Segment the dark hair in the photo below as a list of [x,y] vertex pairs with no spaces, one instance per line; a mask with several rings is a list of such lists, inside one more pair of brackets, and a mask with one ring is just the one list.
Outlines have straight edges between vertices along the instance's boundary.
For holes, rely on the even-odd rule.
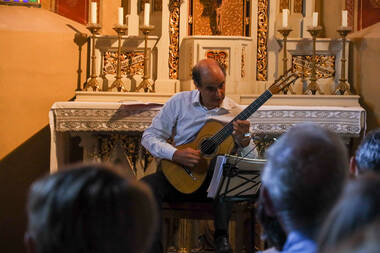
[[347,150],[342,141],[337,135],[325,129],[320,126],[309,123],[297,125],[291,128],[274,143],[269,149],[267,153],[267,162],[262,175],[262,184],[268,192],[273,204],[276,214],[280,221],[287,230],[298,230],[313,239],[318,232],[319,226],[325,218],[337,199],[343,188],[348,172],[348,157]]
[[[201,87],[202,86],[201,75],[201,68],[203,67],[202,65],[198,63],[192,69],[192,78],[194,82],[197,87]],[[220,68],[224,75],[225,77],[226,75],[226,70],[224,66],[220,63],[221,62],[215,61]]]
[[35,242],[37,253],[92,253],[101,252],[123,253],[127,252],[140,253],[148,247],[156,226],[156,207],[150,190],[143,183],[132,180],[128,180],[113,172],[107,167],[103,165],[84,165],[50,175],[35,182],[30,189],[27,208],[29,221],[28,226],[28,233]]
[[356,165],[360,174],[366,171],[375,171],[380,172],[380,129],[378,129],[368,133],[358,148],[355,157]]
[[380,242],[379,238],[380,230],[380,219],[378,218],[377,220],[362,228],[361,228],[356,232],[351,235],[347,238],[342,240],[343,241],[319,252],[324,253],[378,253],[380,248]]
[[340,199],[327,218],[321,231],[319,240],[320,248],[323,249],[335,245],[354,233],[360,228],[372,222],[377,218],[380,218],[380,175],[373,173],[365,173],[363,176],[349,182],[346,187]]
[[263,238],[268,245],[270,247],[274,247],[278,250],[281,251],[286,241],[287,236],[281,225],[278,220],[277,217],[273,217],[266,214],[263,202],[261,198],[259,198],[256,211],[256,216],[259,223],[262,227],[263,229],[262,233],[261,238]]

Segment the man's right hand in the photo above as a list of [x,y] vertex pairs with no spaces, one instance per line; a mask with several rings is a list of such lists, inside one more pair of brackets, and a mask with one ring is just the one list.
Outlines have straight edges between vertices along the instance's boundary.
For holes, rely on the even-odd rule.
[[181,164],[187,167],[193,167],[197,165],[199,163],[200,159],[200,150],[195,150],[191,148],[186,148],[184,149],[179,149],[174,152],[173,157],[173,161],[177,163]]

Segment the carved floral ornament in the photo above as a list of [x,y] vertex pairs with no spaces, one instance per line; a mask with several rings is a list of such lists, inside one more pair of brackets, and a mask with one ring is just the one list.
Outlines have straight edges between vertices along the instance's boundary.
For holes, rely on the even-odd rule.
[[178,0],[170,0],[169,7],[170,12],[169,23],[169,38],[170,42],[169,49],[169,78],[172,79],[177,79],[178,77],[179,55],[179,31],[180,9],[180,1]]
[[[291,126],[300,122],[308,121],[323,125],[342,136],[358,137],[361,130],[363,112],[362,109],[341,109],[337,108],[321,109],[309,109],[281,109],[268,110],[260,109],[248,119],[254,132],[258,134],[273,134],[278,135],[288,130]],[[111,132],[118,133],[131,131],[134,132],[143,132],[150,124],[152,119],[159,111],[160,107],[148,110],[130,110],[104,109],[95,109],[83,108],[79,109],[67,108],[57,108],[53,110],[55,121],[55,131],[60,132]]]
[[268,77],[267,69],[268,67],[267,49],[268,31],[268,0],[258,0],[258,12],[257,17],[258,21],[257,36],[257,59],[256,80],[261,81],[266,81]]
[[[144,52],[134,51],[124,51],[121,55],[121,74],[129,76],[136,75],[143,75],[144,63]],[[103,59],[103,74],[116,74],[117,64],[117,52],[107,51],[109,52],[105,52]]]
[[216,60],[216,61],[224,67],[227,72],[228,68],[229,54],[227,50],[207,50],[205,54],[205,57],[208,58]]

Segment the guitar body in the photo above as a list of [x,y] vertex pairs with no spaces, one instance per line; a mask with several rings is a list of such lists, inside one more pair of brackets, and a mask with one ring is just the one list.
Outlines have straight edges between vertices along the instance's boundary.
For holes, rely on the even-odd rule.
[[[177,146],[178,149],[192,148],[196,150],[201,150],[201,159],[198,165],[193,168],[185,168],[180,165],[168,160],[162,160],[160,165],[161,169],[168,180],[178,191],[188,194],[196,191],[203,183],[207,175],[210,164],[213,158],[218,155],[230,154],[234,146],[234,141],[231,135],[233,131],[233,122],[237,120],[246,120],[251,115],[274,94],[277,93],[287,87],[298,79],[298,75],[292,72],[292,68],[291,68],[281,76],[263,93],[254,101],[241,112],[230,122],[225,125],[216,120],[208,121],[202,128],[195,139],[191,142],[183,145]],[[189,173],[190,171],[193,176],[193,178]]]
[[[210,164],[213,158],[221,154],[229,154],[234,147],[234,141],[232,136],[228,136],[221,144],[217,146],[211,154],[201,154],[201,159],[198,165],[192,168],[188,168],[192,173],[193,177],[190,176],[183,167],[183,166],[169,160],[161,160],[160,167],[169,182],[179,191],[186,194],[192,193],[199,189],[207,175]],[[177,146],[178,149],[192,148],[200,151],[200,145],[206,140],[212,137],[214,133],[218,132],[225,125],[215,120],[210,120],[203,126],[193,141],[189,143]]]

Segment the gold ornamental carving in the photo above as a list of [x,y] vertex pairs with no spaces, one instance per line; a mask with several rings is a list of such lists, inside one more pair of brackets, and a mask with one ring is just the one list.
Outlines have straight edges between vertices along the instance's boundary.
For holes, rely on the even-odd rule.
[[[121,59],[121,74],[126,76],[139,75],[143,75],[144,65],[144,53],[137,51],[125,51],[121,53],[120,61]],[[116,74],[117,64],[117,52],[107,51],[109,52],[105,52],[103,60],[103,73],[106,74],[112,74],[112,75]]]
[[170,14],[169,19],[169,37],[170,41],[169,50],[169,78],[172,79],[177,79],[178,77],[179,55],[179,32],[180,10],[180,1],[178,0],[170,0],[169,7]]
[[141,139],[141,133],[135,134],[130,133],[128,134],[112,134],[100,135],[98,136],[99,150],[97,154],[94,154],[94,156],[99,158],[103,161],[109,161],[112,156],[112,153],[118,144],[121,149],[133,166],[133,169],[136,170],[136,163],[139,158],[140,154],[146,165],[148,163],[153,159],[149,152],[148,152],[140,145]]
[[[316,55],[316,74],[318,79],[334,78],[335,74],[335,56],[333,55]],[[296,73],[302,78],[310,78],[311,76],[311,66],[312,56],[307,55],[307,56],[301,55],[303,56],[293,56],[292,59],[292,71]],[[305,68],[304,64],[305,62],[310,64]]]
[[303,0],[294,0],[294,13],[302,13],[303,9]]
[[268,0],[258,0],[258,16],[257,21],[258,19],[257,40],[257,59],[256,76],[256,80],[261,81],[265,81],[268,79],[268,75],[267,71],[268,65],[267,44],[268,38]]
[[289,6],[290,6],[289,1],[290,0],[280,0],[280,11],[282,12],[283,9],[290,9]]
[[216,60],[216,61],[224,67],[227,72],[228,68],[229,54],[227,50],[207,50],[205,54],[205,57],[208,58]]
[[245,47],[242,47],[241,62],[241,78],[243,78],[244,79],[246,75],[246,49]]

